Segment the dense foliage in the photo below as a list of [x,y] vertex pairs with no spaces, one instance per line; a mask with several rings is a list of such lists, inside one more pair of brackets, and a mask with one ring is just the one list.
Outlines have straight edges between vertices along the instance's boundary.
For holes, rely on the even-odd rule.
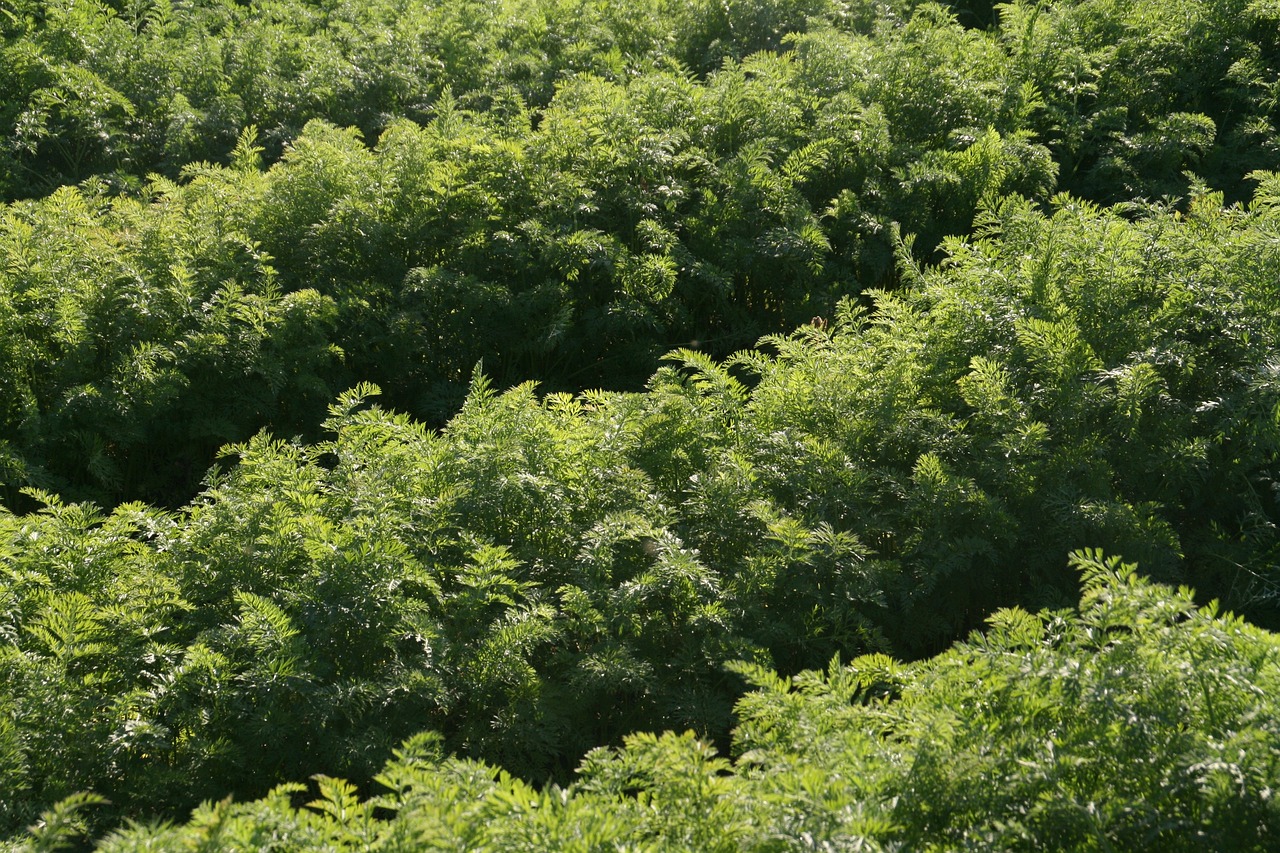
[[[685,345],[721,357],[818,316],[830,317],[838,300],[894,283],[897,234],[913,234],[916,257],[932,261],[943,236],[968,232],[976,211],[1013,192],[1044,203],[1059,189],[1106,203],[1196,192],[1190,169],[1235,200],[1251,196],[1246,173],[1280,166],[1275,140],[1278,14],[1268,3],[1095,2],[1005,6],[990,30],[966,29],[943,7],[819,2],[582,4],[544,0],[480,4],[138,3],[122,9],[81,0],[57,4],[21,2],[4,18],[1,180],[12,197],[35,196],[0,215],[0,320],[11,359],[3,370],[3,479],[107,504],[135,498],[176,507],[191,497],[217,446],[268,429],[315,438],[327,402],[358,381],[379,382],[395,407],[438,426],[456,410],[476,361],[503,387],[536,377],[549,390],[638,389],[667,350]],[[5,502],[26,509],[11,487]]]
[[[1192,604],[1187,593],[1154,586],[1117,561],[1081,553],[1075,563],[1085,578],[1079,611],[1000,611],[990,618],[990,628],[931,661],[906,667],[878,654],[784,680],[757,667],[739,667],[758,687],[739,702],[732,763],[690,734],[632,735],[620,749],[598,749],[586,757],[572,786],[540,790],[484,764],[443,756],[438,740],[424,735],[408,741],[378,775],[380,794],[367,800],[340,778],[320,777],[306,810],[291,805],[306,788],[284,785],[256,803],[204,805],[185,826],[132,826],[103,840],[105,851],[274,849],[715,851],[954,849],[1261,851],[1275,848],[1278,720],[1280,641],[1273,635]],[[76,833],[77,809],[93,803],[70,801],[47,815],[31,849],[41,849]]]
[[[1277,13],[1265,0],[1087,0],[993,5],[985,0],[958,0],[950,8],[904,0],[650,0],[622,5],[564,0],[461,0],[454,2],[256,0],[252,2],[144,0],[10,0],[0,18],[4,43],[0,123],[7,141],[0,159],[0,190],[10,198],[43,194],[52,187],[104,172],[127,186],[154,170],[175,177],[188,162],[226,159],[243,127],[258,125],[274,160],[312,118],[357,128],[372,141],[397,117],[425,121],[446,92],[488,110],[514,98],[533,110],[548,106],[564,82],[585,75],[621,83],[664,65],[702,76],[761,51],[816,52],[824,61],[807,94],[821,98],[839,88],[853,114],[878,104],[897,133],[895,147],[930,147],[995,122],[1001,131],[1038,133],[1064,163],[1071,189],[1114,199],[1179,186],[1179,168],[1201,166],[1234,181],[1253,168],[1275,165]],[[1038,113],[1010,111],[1026,86],[1043,102]],[[993,116],[992,101],[1007,111]]]
[[[108,514],[41,494],[45,511],[0,517],[7,545],[3,680],[12,725],[9,810],[17,826],[57,799],[91,787],[128,815],[326,772],[366,783],[394,744],[425,726],[439,732],[448,751],[483,758],[531,779],[564,778],[582,753],[635,732],[675,726],[726,742],[741,681],[724,667],[741,660],[790,672],[821,665],[833,655],[881,650],[909,656],[936,649],[998,607],[1018,601],[1069,602],[1076,585],[1063,557],[1074,543],[1139,554],[1149,574],[1217,590],[1261,619],[1275,611],[1274,459],[1279,438],[1272,284],[1259,271],[1276,266],[1276,179],[1268,177],[1252,210],[1224,210],[1209,196],[1182,218],[1156,208],[1134,219],[1065,200],[1051,216],[1012,200],[986,216],[981,238],[949,244],[951,258],[896,294],[879,293],[872,315],[848,305],[830,330],[813,327],[770,341],[777,354],[743,353],[725,366],[687,349],[653,377],[648,392],[537,396],[528,384],[498,395],[477,378],[464,408],[442,433],[362,402],[369,386],[343,396],[326,423],[334,438],[309,446],[260,437],[230,450],[237,463],[177,515],[126,504]],[[732,371],[752,373],[751,392]]]
[[[0,6],[0,777],[0,834],[16,849],[52,849],[84,830],[108,849],[381,846],[396,849],[1271,849],[1277,845],[1275,637],[1280,623],[1280,144],[1280,6],[1261,0],[1077,0],[999,5],[769,0],[302,2],[19,0]],[[1184,584],[1262,627],[1195,606]]]

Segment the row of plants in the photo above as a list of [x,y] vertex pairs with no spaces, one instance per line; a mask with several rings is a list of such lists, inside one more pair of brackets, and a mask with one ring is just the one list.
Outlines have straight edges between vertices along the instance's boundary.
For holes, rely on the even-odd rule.
[[[173,178],[192,161],[225,161],[244,127],[257,125],[274,160],[312,118],[357,128],[372,143],[396,117],[424,122],[447,92],[482,110],[516,99],[535,112],[546,107],[564,82],[585,74],[617,82],[676,65],[700,77],[760,51],[798,50],[839,33],[828,70],[869,84],[891,102],[886,108],[916,140],[932,126],[935,144],[975,123],[974,99],[1007,97],[1030,85],[1042,99],[1039,113],[1025,113],[1001,132],[1032,131],[1052,147],[1072,190],[1106,202],[1181,186],[1178,169],[1199,165],[1234,183],[1250,169],[1275,166],[1276,11],[1264,0],[1141,2],[1090,0],[1005,4],[960,0],[947,6],[903,0],[729,0],[647,0],[625,7],[571,0],[515,0],[432,3],[280,0],[173,2],[166,0],[10,0],[0,16],[3,51],[0,122],[6,142],[0,155],[0,196],[44,195],[53,187],[105,173],[125,187],[156,170]],[[953,19],[971,30],[960,48],[949,29]]]
[[[919,270],[902,251],[903,289],[875,294],[872,312],[847,302],[838,315],[720,363],[694,350],[677,351],[641,393],[536,394],[532,382],[499,393],[477,374],[462,411],[439,433],[402,414],[369,405],[370,385],[343,394],[330,411],[327,440],[309,444],[262,435],[231,448],[197,500],[173,513],[129,503],[108,512],[34,491],[40,512],[0,515],[0,704],[5,832],[16,832],[63,798],[90,790],[113,804],[96,810],[100,828],[126,818],[181,814],[204,799],[247,798],[321,772],[367,787],[397,744],[424,728],[437,732],[448,754],[489,762],[533,783],[568,780],[584,754],[637,732],[690,729],[728,751],[744,671],[792,674],[865,652],[917,659],[940,651],[1002,606],[1067,607],[1078,595],[1078,577],[1064,556],[1082,545],[1131,556],[1152,578],[1195,586],[1267,626],[1276,624],[1276,455],[1280,442],[1275,295],[1280,176],[1258,174],[1259,193],[1248,210],[1203,195],[1186,211],[1101,209],[1062,197],[1051,215],[1017,199],[984,213],[980,236],[947,242],[947,262]],[[1215,679],[1210,664],[1188,677]]]
[[[1280,817],[1275,801],[1280,643],[1274,635],[1192,603],[1190,593],[1150,584],[1130,566],[1088,551],[1072,557],[1085,589],[1078,609],[1031,613],[1018,609],[997,611],[986,630],[929,661],[905,666],[878,654],[785,679],[749,663],[734,668],[754,686],[738,703],[731,760],[692,734],[630,735],[619,748],[600,748],[586,755],[572,784],[540,789],[485,763],[447,756],[437,735],[421,734],[404,743],[376,777],[377,794],[365,797],[347,780],[317,775],[312,786],[284,784],[257,801],[205,803],[183,824],[132,824],[98,842],[102,851],[186,850],[597,851],[955,850],[959,849],[1241,851],[1274,850]],[[101,799],[83,795],[57,804],[16,851],[50,850],[80,837]]]
[[[17,492],[24,485],[109,505],[135,498],[176,508],[191,497],[219,447],[267,429],[315,439],[328,401],[360,380],[380,383],[391,406],[439,426],[458,408],[477,361],[501,388],[535,377],[546,390],[639,389],[668,349],[684,346],[720,357],[835,310],[838,300],[899,282],[893,253],[905,233],[918,260],[936,260],[945,235],[970,233],[975,213],[1014,193],[1045,204],[1060,187],[1107,202],[1203,191],[1193,167],[1231,200],[1248,199],[1252,167],[1280,165],[1273,145],[1275,16],[1266,4],[1095,2],[1004,6],[991,30],[965,28],[944,8],[813,4],[640,4],[629,11],[546,2],[430,6],[148,5],[119,9],[80,1],[19,4],[5,20],[10,153],[37,159],[8,172],[86,181],[0,210],[0,398],[0,476],[9,508],[30,509]],[[177,120],[142,106],[144,95],[164,104],[185,99],[226,126],[190,130],[203,147],[163,163],[158,152],[88,157],[85,167],[57,166],[44,152],[154,137]],[[383,103],[360,88],[404,66],[436,75]],[[549,63],[533,89],[515,85],[524,55]],[[139,127],[99,127],[105,97]],[[49,73],[116,93],[94,97],[52,84]],[[325,94],[327,104],[303,109],[285,90]],[[715,63],[693,61],[688,38],[714,53]],[[615,67],[578,67],[577,50]],[[252,111],[218,105],[223,97],[262,105]],[[381,55],[413,46],[413,62]],[[563,39],[561,52],[528,38]]]

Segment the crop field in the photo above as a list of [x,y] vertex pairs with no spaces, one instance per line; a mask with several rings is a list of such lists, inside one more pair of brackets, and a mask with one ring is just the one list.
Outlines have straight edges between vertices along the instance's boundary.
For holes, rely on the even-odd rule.
[[1054,851],[1272,851],[1280,849],[1280,375],[1280,7],[1276,0],[954,0],[38,0],[0,0],[0,853],[48,851]]

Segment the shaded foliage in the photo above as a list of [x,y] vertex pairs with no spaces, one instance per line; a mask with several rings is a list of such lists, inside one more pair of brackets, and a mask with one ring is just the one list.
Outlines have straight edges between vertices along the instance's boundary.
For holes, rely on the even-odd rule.
[[[1277,644],[1274,636],[1210,608],[1196,609],[1189,594],[1142,581],[1131,566],[1090,551],[1073,557],[1085,579],[1078,611],[999,611],[987,631],[926,662],[905,666],[879,654],[785,680],[758,668],[740,667],[757,686],[741,700],[732,763],[689,734],[633,735],[620,747],[588,754],[571,785],[540,790],[487,765],[443,756],[438,736],[421,735],[405,743],[377,777],[383,793],[365,800],[341,779],[317,776],[305,810],[291,805],[306,787],[284,786],[256,802],[205,804],[186,825],[133,825],[101,840],[101,850],[210,850],[279,847],[298,850],[361,847],[394,850],[545,850],[1014,849],[1268,850],[1275,842]],[[67,814],[86,804],[71,800],[49,814],[37,839],[75,836]]]

